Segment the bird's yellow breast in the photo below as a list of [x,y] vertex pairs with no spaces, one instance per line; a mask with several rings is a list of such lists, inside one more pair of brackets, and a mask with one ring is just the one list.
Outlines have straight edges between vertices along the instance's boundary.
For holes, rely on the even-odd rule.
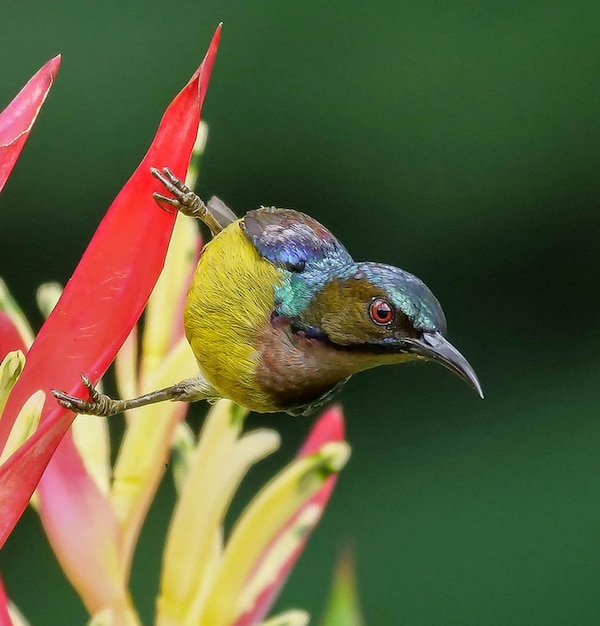
[[240,219],[229,225],[205,246],[190,287],[184,313],[186,335],[204,376],[222,396],[229,398],[242,405],[258,411],[271,411],[275,408],[267,395],[256,386],[256,373],[259,363],[259,355],[256,349],[257,339],[268,323],[274,306],[274,288],[281,282],[281,276],[273,265],[261,257],[240,228]]

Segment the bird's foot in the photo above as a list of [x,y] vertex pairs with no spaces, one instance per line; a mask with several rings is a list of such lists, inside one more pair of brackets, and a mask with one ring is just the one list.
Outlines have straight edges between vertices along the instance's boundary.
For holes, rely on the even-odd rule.
[[62,391],[57,389],[52,389],[51,392],[61,406],[77,413],[93,415],[101,417],[107,417],[115,414],[121,411],[121,402],[112,399],[108,396],[99,392],[88,377],[81,373],[81,378],[85,387],[88,391],[90,399],[86,400],[73,396],[69,395]]
[[222,229],[222,227],[198,195],[191,190],[172,173],[170,169],[165,167],[162,171],[156,168],[150,168],[151,174],[164,185],[167,190],[176,197],[171,197],[155,192],[153,196],[158,205],[164,210],[171,212],[173,208],[187,216],[199,219],[205,223],[209,228],[213,236],[219,233]]

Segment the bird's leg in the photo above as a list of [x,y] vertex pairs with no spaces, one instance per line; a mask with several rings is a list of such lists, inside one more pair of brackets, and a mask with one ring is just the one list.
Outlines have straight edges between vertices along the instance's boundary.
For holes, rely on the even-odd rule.
[[61,406],[78,413],[107,417],[131,409],[168,400],[173,401],[191,402],[203,399],[215,399],[219,394],[201,377],[184,380],[172,386],[148,393],[129,400],[115,400],[97,390],[88,377],[82,374],[81,377],[91,399],[86,400],[67,394],[60,390],[52,389],[51,392]]
[[163,184],[175,197],[170,197],[157,193],[153,193],[154,198],[161,208],[168,210],[164,205],[169,205],[185,215],[199,219],[207,225],[213,236],[217,235],[223,228],[202,200],[171,172],[170,169],[165,167],[162,172],[156,168],[150,168],[151,174]]

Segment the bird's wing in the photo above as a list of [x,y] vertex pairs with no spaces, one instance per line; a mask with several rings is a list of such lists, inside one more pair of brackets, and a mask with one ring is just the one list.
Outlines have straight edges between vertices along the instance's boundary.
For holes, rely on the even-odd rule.
[[248,212],[240,224],[243,231],[250,240],[261,256],[277,266],[293,272],[301,272],[306,268],[339,265],[352,263],[352,258],[341,243],[337,240],[331,232],[310,216],[291,209],[263,208]]

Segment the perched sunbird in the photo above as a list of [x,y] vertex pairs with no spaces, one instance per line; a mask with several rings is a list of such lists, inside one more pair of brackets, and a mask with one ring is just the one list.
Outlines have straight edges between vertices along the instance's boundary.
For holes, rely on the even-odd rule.
[[164,400],[192,401],[207,399],[227,398],[256,412],[285,411],[294,415],[309,414],[331,399],[352,375],[377,366],[421,359],[438,362],[460,376],[483,397],[479,380],[467,360],[445,338],[447,322],[438,300],[421,280],[398,267],[372,262],[355,262],[341,243],[327,229],[310,216],[291,209],[260,207],[239,219],[215,197],[207,205],[166,168],[162,172],[153,168],[152,173],[175,197],[153,194],[160,206],[200,219],[210,228],[213,238],[205,247],[188,292],[184,313],[185,333],[199,365],[199,376],[130,400],[114,400],[96,390],[89,379],[82,377],[90,395],[90,401],[70,396],[59,390],[51,391],[61,405],[76,412],[107,416],[129,409]]

